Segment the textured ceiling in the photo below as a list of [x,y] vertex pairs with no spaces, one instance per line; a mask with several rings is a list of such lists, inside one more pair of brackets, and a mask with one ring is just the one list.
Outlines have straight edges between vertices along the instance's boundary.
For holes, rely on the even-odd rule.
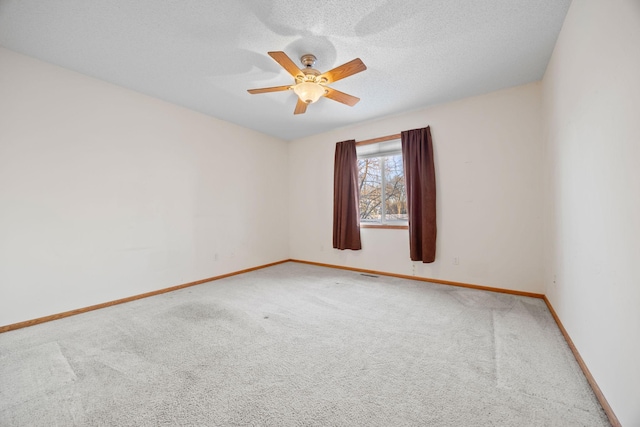
[[[0,0],[0,46],[284,139],[289,140],[380,117],[539,80],[543,75],[571,0],[332,0],[309,3],[282,0]],[[324,98],[308,107],[306,114],[293,116],[296,98],[292,91],[249,95],[246,89],[290,84],[294,81],[266,52],[284,50],[298,65],[301,54],[312,53],[319,59],[314,67],[324,72],[359,56],[367,66],[368,70],[332,84],[334,88],[362,99],[352,108]]]

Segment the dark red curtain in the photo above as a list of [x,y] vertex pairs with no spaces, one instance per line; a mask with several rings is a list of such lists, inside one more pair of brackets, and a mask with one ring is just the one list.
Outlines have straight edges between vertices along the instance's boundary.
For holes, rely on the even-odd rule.
[[358,169],[355,139],[336,143],[334,174],[334,209],[333,232],[333,247],[339,249],[361,250],[359,205]]
[[428,263],[434,262],[436,251],[436,197],[435,174],[432,139],[429,126],[421,129],[417,129],[401,132],[402,150],[407,196],[407,206],[409,221],[410,249],[410,260]]

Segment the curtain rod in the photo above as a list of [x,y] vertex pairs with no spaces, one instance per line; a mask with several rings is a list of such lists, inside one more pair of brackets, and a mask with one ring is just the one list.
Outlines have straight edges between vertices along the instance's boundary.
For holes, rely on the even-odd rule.
[[391,135],[370,139],[357,142],[356,141],[356,146],[359,146],[372,144],[391,140],[399,139],[401,138],[401,134],[399,133],[397,134]]

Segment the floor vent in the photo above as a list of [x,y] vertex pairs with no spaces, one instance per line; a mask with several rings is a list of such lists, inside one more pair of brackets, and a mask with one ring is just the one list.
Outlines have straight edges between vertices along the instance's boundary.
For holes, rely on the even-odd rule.
[[377,278],[380,276],[369,274],[361,273],[362,276]]

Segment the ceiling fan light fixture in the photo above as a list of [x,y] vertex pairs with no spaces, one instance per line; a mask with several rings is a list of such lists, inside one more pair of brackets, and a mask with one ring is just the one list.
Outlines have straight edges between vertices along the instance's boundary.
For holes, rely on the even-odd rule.
[[316,102],[319,98],[325,94],[325,88],[319,84],[314,82],[305,81],[297,84],[293,88],[293,90],[299,98],[302,101],[308,104]]

